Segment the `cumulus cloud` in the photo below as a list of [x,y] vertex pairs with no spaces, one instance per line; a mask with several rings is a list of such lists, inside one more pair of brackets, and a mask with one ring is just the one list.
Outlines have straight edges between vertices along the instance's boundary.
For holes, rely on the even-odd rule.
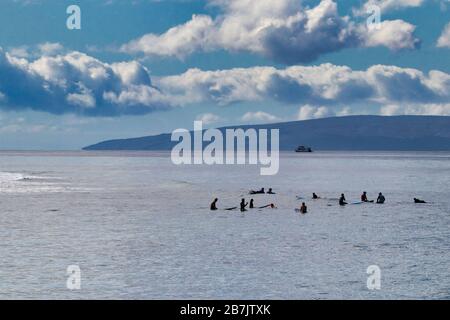
[[[73,52],[51,56],[44,55],[35,60],[17,57],[5,52],[0,47],[0,91],[4,102],[0,104],[1,109],[30,109],[57,114],[72,113],[93,116],[114,116],[124,114],[141,114],[168,107],[161,93],[152,85],[148,70],[137,62],[128,62],[109,64],[79,52]],[[59,46],[44,46],[43,51],[50,51],[59,50]]]
[[[324,116],[329,108],[364,105],[445,105],[450,103],[450,74],[435,70],[426,73],[415,69],[381,65],[376,65],[364,70],[357,71],[345,66],[326,64],[315,66],[293,66],[281,69],[266,67],[239,68],[214,71],[204,71],[197,69],[191,69],[180,75],[151,78],[147,69],[138,62],[134,61],[109,64],[79,52],[72,52],[50,56],[45,55],[35,60],[17,57],[0,50],[0,110],[22,110],[29,109],[56,114],[76,114],[84,116],[102,116],[137,115],[174,107],[207,103],[223,106],[244,102],[263,103],[270,101],[282,104],[320,106],[324,108],[311,111],[306,115]],[[268,121],[276,121],[271,115],[260,112],[248,114],[245,118]],[[213,121],[214,117],[207,115],[205,121]]]
[[44,42],[46,43],[42,43],[35,45],[23,45],[21,46],[8,48],[8,51],[12,56],[22,58],[38,58],[44,55],[48,56],[52,56],[64,53],[65,49],[60,43]]
[[273,67],[266,67],[240,68],[216,71],[204,71],[197,69],[191,69],[180,75],[166,77],[158,79],[157,85],[174,103],[185,104],[204,102],[225,105],[241,102],[263,102],[270,100],[286,104],[317,105],[324,106],[362,104],[421,103],[446,103],[450,101],[450,74],[434,70],[426,74],[416,69],[401,68],[393,66],[375,65],[364,71],[355,71],[348,67],[329,64],[323,64],[318,66],[293,66],[283,69],[277,69]]
[[273,122],[280,121],[280,118],[266,112],[260,111],[256,111],[258,112],[248,112],[244,114],[241,118],[241,121],[248,122]]
[[397,115],[422,115],[445,116],[450,116],[450,103],[445,104],[418,104],[396,105],[387,105],[380,108],[380,114],[388,116]]
[[415,49],[420,45],[420,41],[415,38],[413,34],[416,28],[414,25],[405,22],[401,20],[393,20],[391,21],[383,21],[375,28],[369,28],[365,40],[365,45],[368,47],[372,47],[385,46],[394,51],[397,51],[403,49]]
[[204,114],[198,115],[196,119],[198,121],[202,121],[203,123],[203,124],[207,125],[211,124],[216,123],[219,121],[220,121],[220,117],[218,115],[211,113],[206,113]]
[[327,107],[322,106],[318,107],[309,105],[305,105],[305,106],[300,107],[298,114],[298,120],[318,119],[319,118],[332,117],[337,115],[334,111]]
[[254,53],[288,64],[293,64],[313,61],[323,54],[335,52],[345,48],[383,46],[393,50],[408,49],[415,48],[419,42],[413,35],[415,27],[401,20],[391,21],[385,21],[377,31],[369,30],[365,24],[354,24],[348,16],[339,16],[337,5],[333,0],[322,0],[317,6],[310,8],[301,6],[301,0],[212,0],[213,4],[219,7],[222,13],[215,18],[205,15],[194,15],[190,21],[172,28],[162,34],[147,34],[122,46],[120,51],[134,54],[141,53],[148,56],[171,56],[182,58],[195,52],[207,52],[220,49],[231,51],[242,51]]
[[441,36],[439,38],[437,44],[437,46],[443,48],[443,47],[450,48],[450,23],[448,23],[444,29]]

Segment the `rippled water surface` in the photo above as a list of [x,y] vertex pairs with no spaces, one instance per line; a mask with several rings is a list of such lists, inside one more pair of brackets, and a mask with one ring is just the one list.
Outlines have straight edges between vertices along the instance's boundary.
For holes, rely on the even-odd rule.
[[[260,177],[258,167],[238,166],[209,167],[205,166],[175,167],[165,153],[72,153],[0,152],[0,298],[66,299],[109,298],[140,299],[150,298],[297,299],[322,299],[341,298],[364,299],[450,299],[450,153],[342,153],[282,154],[279,174],[272,177]],[[241,197],[249,198],[248,189],[272,187],[278,194],[253,196],[257,206],[275,203],[279,209],[252,210],[245,213],[220,210],[211,214],[208,208],[212,198],[219,197],[219,208],[238,206]],[[367,204],[338,207],[336,199],[343,191],[351,203],[357,201],[362,191],[366,191],[372,199],[382,190],[388,200],[385,205]],[[79,265],[82,274],[81,291],[70,291],[66,287],[68,265]],[[372,264],[381,268],[381,291],[368,291],[366,270]],[[303,201],[307,202],[309,213],[303,217],[293,211]],[[415,205],[412,201],[414,196],[428,200],[427,204]],[[314,201],[310,200],[313,191],[325,199]]]

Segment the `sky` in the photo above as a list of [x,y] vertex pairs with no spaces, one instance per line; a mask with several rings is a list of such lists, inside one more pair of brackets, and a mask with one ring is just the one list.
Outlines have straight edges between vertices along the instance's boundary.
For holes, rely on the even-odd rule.
[[[363,114],[386,115],[450,115],[450,0],[444,0],[171,0],[2,0],[0,7],[0,149],[55,150],[75,150],[106,139],[135,137],[170,132],[177,128],[192,128],[194,120],[202,120],[206,127],[301,120],[325,117]],[[76,4],[80,10],[80,29],[68,28],[67,22],[79,21],[66,8]]]

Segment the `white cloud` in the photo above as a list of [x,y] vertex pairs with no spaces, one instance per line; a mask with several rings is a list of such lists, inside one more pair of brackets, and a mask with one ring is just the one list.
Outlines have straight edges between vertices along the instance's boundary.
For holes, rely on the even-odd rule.
[[439,38],[437,43],[437,47],[443,47],[450,48],[450,23],[448,23],[444,29],[441,36]]
[[214,18],[204,15],[194,15],[190,21],[172,28],[162,34],[147,34],[122,46],[121,51],[135,54],[140,53],[149,56],[171,56],[182,58],[195,52],[207,52],[220,49],[231,51],[244,51],[258,54],[288,64],[313,61],[323,54],[339,51],[344,48],[374,46],[385,46],[393,50],[414,48],[419,43],[413,34],[415,27],[410,24],[400,20],[384,22],[381,30],[374,32],[369,30],[365,23],[358,25],[350,21],[349,16],[340,16],[337,9],[337,4],[332,0],[323,0],[316,6],[312,8],[302,7],[300,0],[227,0],[216,0],[211,2],[219,7],[223,13]]
[[[30,109],[57,114],[74,113],[92,116],[112,116],[124,114],[141,114],[167,108],[168,104],[162,94],[152,85],[148,70],[136,61],[109,64],[79,52],[72,52],[50,56],[45,54],[35,60],[29,60],[6,53],[0,47],[0,91],[7,103],[1,104],[0,108],[9,109]],[[43,50],[46,52],[52,52],[60,47],[51,45]]]
[[198,115],[196,119],[198,121],[202,121],[203,123],[203,124],[207,125],[211,124],[216,123],[219,121],[220,121],[220,117],[217,115],[210,113],[206,113],[204,114]]
[[409,103],[441,103],[450,101],[450,75],[439,71],[430,71],[427,75],[416,69],[401,68],[392,66],[375,65],[364,71],[355,71],[348,67],[323,64],[318,66],[294,66],[283,69],[277,69],[273,67],[255,67],[245,69],[241,68],[216,71],[202,71],[198,69],[191,69],[181,75],[165,77],[157,80],[156,84],[170,99],[174,104],[189,104],[203,102],[225,105],[240,102],[256,102],[275,101],[287,104],[305,104],[326,106],[335,105]]
[[246,122],[273,122],[280,121],[280,118],[271,114],[262,111],[258,111],[256,112],[248,112],[244,114],[241,118],[241,121]]
[[300,107],[298,114],[298,120],[318,119],[319,118],[332,117],[337,115],[334,111],[327,107],[322,106],[318,107],[309,105],[305,105],[305,106]]
[[59,43],[53,43],[47,42],[45,43],[39,44],[38,47],[39,50],[41,55],[54,55],[60,53],[64,50],[64,47]]
[[387,105],[380,108],[380,114],[389,116],[394,115],[422,115],[445,116],[450,116],[450,103],[445,104],[419,104],[397,105]]
[[[228,105],[241,102],[264,103],[272,101],[279,104],[321,106],[335,110],[344,106],[354,109],[361,105],[375,106],[384,105],[445,105],[450,103],[450,74],[436,70],[425,73],[416,69],[379,65],[372,66],[366,70],[357,71],[345,66],[326,64],[315,66],[293,66],[282,69],[271,67],[238,68],[226,70],[210,71],[191,69],[182,74],[151,79],[149,71],[136,61],[109,64],[79,52],[72,52],[50,56],[45,55],[35,60],[15,57],[0,50],[0,110],[18,110],[31,109],[56,114],[72,114],[107,117],[142,114],[174,107],[207,103],[218,105]],[[268,121],[275,120],[263,113],[257,113],[250,116]],[[321,116],[326,114],[324,109],[314,111],[313,115]]]
[[401,20],[393,20],[391,21],[385,21],[381,22],[377,28],[370,28],[367,33],[367,37],[365,39],[366,46],[369,47],[385,46],[392,50],[396,51],[404,49],[414,49],[420,44],[419,40],[415,38],[413,34],[416,28],[414,25],[408,23]]

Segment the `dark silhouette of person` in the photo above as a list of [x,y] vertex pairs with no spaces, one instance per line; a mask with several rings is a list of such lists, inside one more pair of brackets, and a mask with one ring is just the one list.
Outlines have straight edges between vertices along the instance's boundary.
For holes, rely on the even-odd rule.
[[210,210],[213,211],[218,210],[217,206],[218,198],[215,198],[213,202],[212,202],[210,206]]
[[306,214],[307,212],[307,207],[305,203],[306,202],[303,202],[301,208],[300,206],[300,211],[302,214]]
[[339,205],[343,206],[347,205],[346,198],[345,200],[345,195],[343,194],[341,194],[341,196],[339,200]]
[[248,204],[247,202],[246,204],[244,197],[241,201],[240,206],[240,211],[242,212],[247,211],[246,208]]
[[269,208],[274,209],[278,208],[272,203],[264,206],[259,207],[259,209]]
[[248,193],[253,194],[265,194],[265,190],[264,188],[261,188],[261,190],[257,191],[252,190]]
[[320,197],[316,195],[318,194],[314,193],[313,194],[313,199],[319,199]]
[[272,188],[269,188],[268,192],[266,193],[271,194],[275,194],[272,190]]
[[384,204],[386,199],[385,199],[384,195],[380,192],[378,197],[377,199],[377,203],[380,204]]
[[417,204],[421,203],[419,204],[425,204],[426,202],[426,201],[415,198],[414,197],[414,202]]
[[254,208],[254,199],[251,199],[250,201],[249,208],[252,209]]
[[367,193],[365,190],[361,196],[361,201],[364,202],[368,202]]

